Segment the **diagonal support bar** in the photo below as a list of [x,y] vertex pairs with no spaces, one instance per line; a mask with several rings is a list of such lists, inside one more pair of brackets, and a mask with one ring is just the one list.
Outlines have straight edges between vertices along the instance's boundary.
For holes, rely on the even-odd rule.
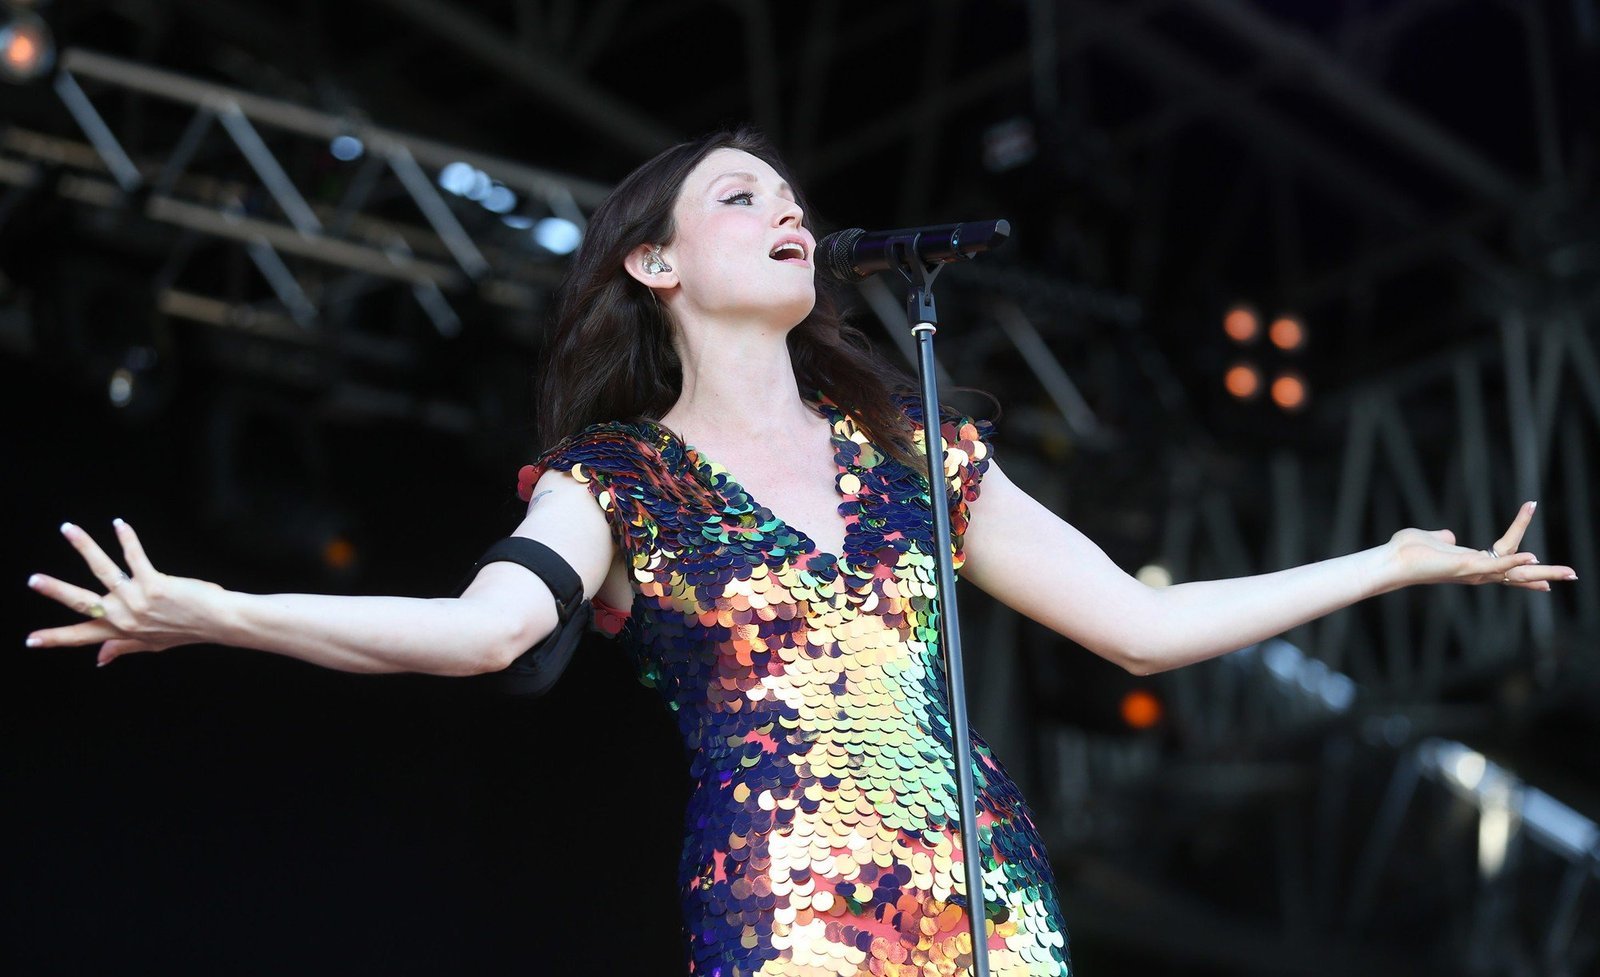
[[132,193],[143,184],[142,175],[69,70],[62,70],[57,74],[54,84],[55,89],[123,191]]
[[217,117],[296,230],[306,237],[320,235],[322,224],[237,104],[229,102],[216,107]]
[[470,277],[478,280],[490,271],[489,264],[411,155],[402,144],[393,144],[388,147],[385,155],[391,167],[423,214],[457,262]]

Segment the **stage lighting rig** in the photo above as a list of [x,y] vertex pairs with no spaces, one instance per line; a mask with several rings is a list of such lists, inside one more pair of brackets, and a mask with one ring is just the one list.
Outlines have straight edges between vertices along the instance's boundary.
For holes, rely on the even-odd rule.
[[[1237,346],[1254,346],[1264,334],[1271,348],[1265,351],[1269,360],[1297,356],[1305,349],[1307,332],[1302,319],[1293,313],[1280,314],[1263,330],[1261,318],[1254,306],[1241,302],[1234,305],[1224,314],[1222,324],[1225,335]],[[1303,410],[1309,402],[1309,385],[1304,375],[1292,369],[1279,368],[1270,383],[1266,381],[1263,368],[1251,360],[1239,360],[1230,365],[1223,376],[1223,385],[1230,395],[1238,402],[1254,401],[1265,388],[1273,404],[1287,414]]]

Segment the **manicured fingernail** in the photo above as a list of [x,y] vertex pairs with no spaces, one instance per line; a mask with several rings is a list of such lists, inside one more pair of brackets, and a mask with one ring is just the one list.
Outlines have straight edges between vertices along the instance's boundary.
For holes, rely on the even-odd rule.
[[63,522],[60,527],[60,533],[66,534],[70,530],[74,528],[73,524],[69,522]]
[[1529,510],[1532,511],[1536,509],[1537,505],[1537,501],[1529,501],[1528,506]]
[[26,646],[32,648],[41,646],[42,642],[41,640],[35,637],[30,637],[26,639]]
[[115,518],[112,520],[114,526],[120,529],[125,527],[126,523],[120,518]]
[[41,575],[35,574],[28,577],[27,585],[31,588],[37,587],[41,580]]
[[1579,579],[1575,573],[1567,575],[1566,579],[1570,581],[1575,581]]
[[102,667],[106,666],[109,662],[109,660],[98,660],[96,663],[96,667]]

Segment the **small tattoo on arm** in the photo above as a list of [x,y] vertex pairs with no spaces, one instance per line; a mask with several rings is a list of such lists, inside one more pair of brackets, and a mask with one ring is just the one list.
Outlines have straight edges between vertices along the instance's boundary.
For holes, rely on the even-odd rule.
[[550,489],[548,489],[538,493],[531,498],[528,504],[530,509],[539,502],[539,500],[550,493]]

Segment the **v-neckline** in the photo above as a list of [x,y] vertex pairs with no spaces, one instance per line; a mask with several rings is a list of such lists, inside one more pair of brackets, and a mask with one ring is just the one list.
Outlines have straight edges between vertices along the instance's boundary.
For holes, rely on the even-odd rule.
[[[649,419],[649,424],[682,447],[686,457],[707,480],[725,506],[731,503],[727,489],[731,487],[748,502],[752,510],[766,515],[776,525],[792,532],[811,558],[825,558],[840,567],[845,566],[851,548],[853,532],[860,521],[851,519],[841,510],[848,504],[858,499],[858,493],[845,491],[840,478],[848,470],[839,460],[842,453],[841,441],[850,439],[840,430],[847,415],[823,396],[816,404],[807,401],[807,406],[829,423],[829,444],[833,454],[833,487],[838,500],[834,510],[842,525],[841,553],[822,550],[813,536],[791,523],[758,500],[729,469],[712,459],[657,420]],[[720,475],[723,482],[719,485],[714,477]]]

